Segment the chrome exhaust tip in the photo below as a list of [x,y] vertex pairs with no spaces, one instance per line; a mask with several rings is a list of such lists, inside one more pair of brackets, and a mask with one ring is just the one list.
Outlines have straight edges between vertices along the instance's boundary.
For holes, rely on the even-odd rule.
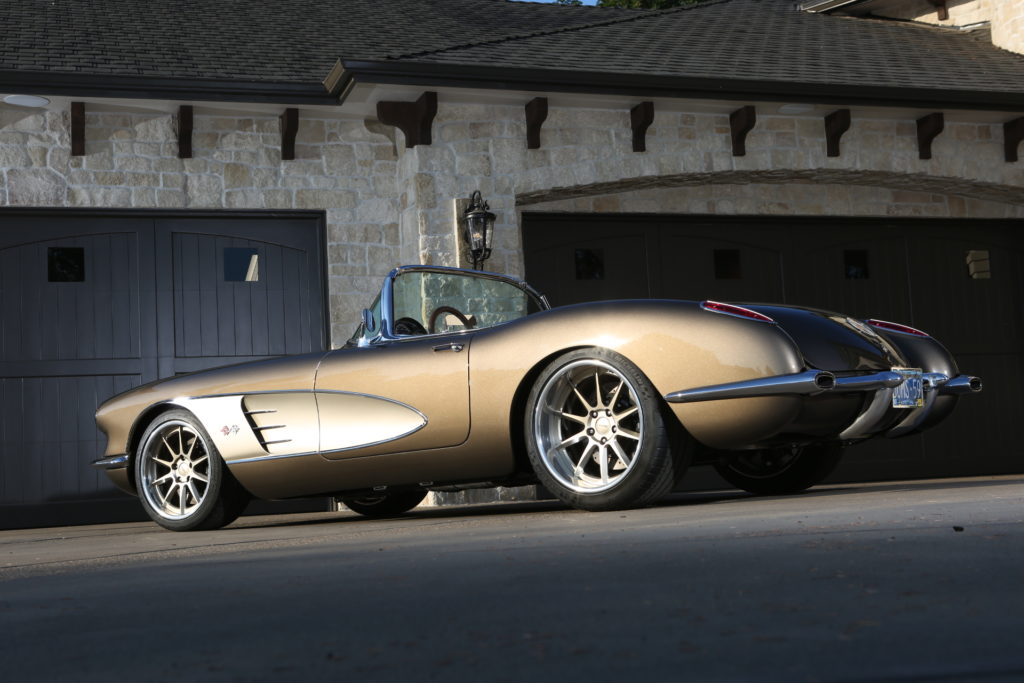
[[833,389],[836,385],[836,379],[834,375],[824,371],[817,374],[814,378],[814,383],[820,390],[824,391]]
[[981,378],[975,376],[959,375],[951,379],[941,386],[940,391],[941,394],[951,394],[955,395],[972,394],[980,393],[984,387]]

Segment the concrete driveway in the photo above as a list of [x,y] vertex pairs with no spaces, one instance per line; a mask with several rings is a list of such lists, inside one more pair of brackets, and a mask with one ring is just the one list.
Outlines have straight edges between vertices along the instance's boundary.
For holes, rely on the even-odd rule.
[[368,520],[347,512],[246,518],[223,531],[176,534],[146,523],[0,532],[0,656],[6,681],[258,681],[350,679],[468,681],[576,680],[709,681],[1024,681],[1024,476],[827,486],[793,497],[757,498],[734,492],[675,495],[658,507],[615,513],[579,513],[548,502],[418,510],[400,519]]

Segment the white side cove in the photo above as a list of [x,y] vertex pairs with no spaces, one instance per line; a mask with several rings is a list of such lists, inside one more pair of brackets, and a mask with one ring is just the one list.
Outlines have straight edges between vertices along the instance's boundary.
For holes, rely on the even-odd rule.
[[403,403],[386,398],[354,393],[329,392],[316,392],[320,418],[320,451],[325,453],[350,450],[396,440],[409,435],[427,425],[427,418],[417,410]]
[[426,417],[415,408],[387,398],[355,393],[337,392],[286,391],[219,396],[178,398],[171,402],[192,412],[204,426],[224,460],[230,464],[352,450],[397,440],[420,430],[428,423]]

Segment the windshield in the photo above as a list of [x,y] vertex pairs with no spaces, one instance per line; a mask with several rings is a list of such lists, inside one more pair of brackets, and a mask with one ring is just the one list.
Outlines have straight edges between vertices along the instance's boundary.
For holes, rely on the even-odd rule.
[[458,272],[407,271],[398,274],[393,283],[393,331],[396,336],[440,333],[489,327],[520,318],[543,309],[541,302],[528,292],[511,282]]

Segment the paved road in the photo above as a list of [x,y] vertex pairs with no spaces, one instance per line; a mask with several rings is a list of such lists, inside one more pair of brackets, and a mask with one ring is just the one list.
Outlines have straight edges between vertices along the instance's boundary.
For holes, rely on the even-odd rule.
[[1024,681],[1024,476],[825,487],[789,498],[756,498],[736,493],[678,494],[658,507],[627,512],[582,513],[544,502],[420,510],[400,519],[369,521],[348,512],[248,518],[221,532],[177,534],[138,524],[0,532],[0,660],[5,681],[280,681],[285,680],[628,681]]

